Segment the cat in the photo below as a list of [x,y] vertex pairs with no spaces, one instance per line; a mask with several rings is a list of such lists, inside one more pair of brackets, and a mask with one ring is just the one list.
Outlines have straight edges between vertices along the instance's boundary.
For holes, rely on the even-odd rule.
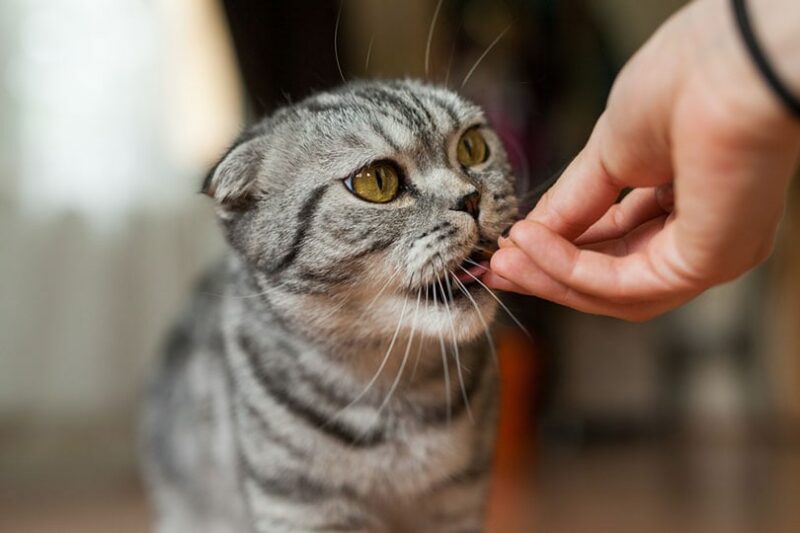
[[245,132],[209,174],[202,188],[212,199],[230,249],[228,256],[201,280],[183,317],[170,334],[161,363],[147,394],[143,428],[144,471],[155,509],[157,532],[296,532],[301,531],[482,532],[495,435],[498,379],[489,330],[499,302],[479,282],[498,237],[516,218],[515,182],[504,148],[479,107],[447,89],[413,80],[352,82],[280,109]]

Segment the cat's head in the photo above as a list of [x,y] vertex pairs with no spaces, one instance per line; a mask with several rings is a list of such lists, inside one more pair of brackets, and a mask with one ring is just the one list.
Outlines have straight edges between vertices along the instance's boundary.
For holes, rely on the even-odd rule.
[[482,333],[496,312],[496,302],[479,281],[500,233],[512,223],[516,214],[514,183],[504,148],[480,108],[447,89],[411,81],[351,83],[333,91],[320,93],[276,112],[246,132],[208,176],[203,191],[214,198],[229,241],[255,275],[259,291],[281,318],[310,334],[386,338],[411,329],[434,338],[444,334],[464,342]]

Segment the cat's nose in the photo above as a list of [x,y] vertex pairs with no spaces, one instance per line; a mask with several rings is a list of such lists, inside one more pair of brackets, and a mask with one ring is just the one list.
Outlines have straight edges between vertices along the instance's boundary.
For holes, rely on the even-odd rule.
[[466,212],[476,220],[478,220],[480,212],[479,207],[481,195],[478,191],[474,191],[460,198],[456,206],[451,210]]

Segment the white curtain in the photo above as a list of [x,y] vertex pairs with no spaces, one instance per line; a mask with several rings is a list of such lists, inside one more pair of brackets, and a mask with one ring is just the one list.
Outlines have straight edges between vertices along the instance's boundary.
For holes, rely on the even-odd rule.
[[220,253],[222,244],[208,200],[196,193],[206,167],[235,135],[241,120],[238,79],[222,19],[214,0],[117,0],[108,3],[89,0],[0,0],[0,423],[13,420],[28,428],[49,425],[53,420],[100,424],[132,414],[143,374],[166,326],[177,312],[193,277]]

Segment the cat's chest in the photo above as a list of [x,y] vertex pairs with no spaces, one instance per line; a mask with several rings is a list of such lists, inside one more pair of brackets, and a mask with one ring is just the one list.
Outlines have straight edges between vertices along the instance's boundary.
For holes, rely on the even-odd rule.
[[[253,467],[274,477],[297,476],[330,487],[348,488],[365,498],[413,497],[469,468],[486,447],[480,444],[480,435],[493,435],[491,417],[487,416],[494,401],[494,376],[490,365],[471,365],[474,373],[465,376],[464,394],[473,411],[455,404],[456,391],[452,391],[448,402],[431,393],[426,403],[401,397],[406,392],[399,387],[392,402],[372,404],[366,401],[359,405],[351,400],[361,388],[343,399],[320,380],[311,378],[319,374],[315,366],[308,364],[299,372],[299,360],[281,366],[274,352],[268,358],[238,337],[230,334],[227,348],[232,370],[237,418],[237,438],[242,454]],[[430,386],[439,390],[443,385],[442,380],[431,379]]]
[[465,469],[475,460],[474,435],[479,429],[466,417],[443,426],[432,428],[416,428],[389,438],[385,443],[372,447],[342,447],[320,439],[309,451],[313,453],[313,458],[308,465],[311,472],[324,477],[335,483],[353,487],[362,494],[391,497],[416,494],[447,479],[456,473]]

